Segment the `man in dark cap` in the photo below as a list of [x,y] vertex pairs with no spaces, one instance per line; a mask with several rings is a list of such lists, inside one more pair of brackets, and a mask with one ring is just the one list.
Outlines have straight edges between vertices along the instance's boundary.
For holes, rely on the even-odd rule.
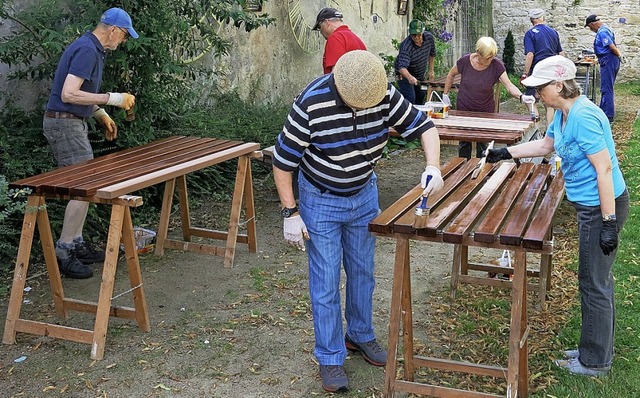
[[[100,87],[107,50],[115,50],[130,37],[137,39],[139,34],[134,30],[129,14],[120,8],[111,8],[102,14],[100,21],[93,31],[88,31],[69,45],[62,55],[55,74],[49,99],[43,121],[43,132],[51,147],[59,167],[76,164],[93,158],[93,151],[87,135],[88,131],[86,119],[93,117],[105,128],[105,138],[110,141],[117,137],[117,125],[100,105],[107,105],[129,110],[135,105],[135,97],[128,93],[100,93]],[[94,271],[86,265],[105,261],[104,253],[90,246],[83,238],[83,228],[90,202],[71,200],[67,205],[60,237],[56,244],[55,251],[60,272],[70,278],[84,279],[92,276]]]
[[[434,71],[435,58],[436,54],[435,41],[434,37],[430,32],[426,31],[422,21],[415,19],[409,23],[409,36],[404,39],[400,45],[399,49],[399,53],[396,59],[395,66],[399,90],[404,97],[413,104],[424,104],[425,100],[425,93],[420,86],[420,82],[427,78],[431,80],[435,78]],[[428,78],[426,75],[428,67]]]
[[[565,55],[560,42],[559,35],[557,31],[545,24],[544,14],[544,10],[540,8],[536,8],[529,11],[528,16],[533,26],[524,34],[524,45],[525,61],[524,68],[521,80],[526,79],[537,63],[549,57],[556,55]],[[550,108],[546,108],[546,114],[547,126],[551,123],[554,113],[554,109]],[[536,96],[535,88],[531,87],[527,87],[525,94],[528,95]]]
[[591,31],[596,33],[594,44],[594,52],[598,58],[598,62],[600,66],[601,96],[600,107],[607,116],[610,122],[613,122],[615,113],[614,104],[614,83],[618,73],[620,66],[622,55],[615,42],[615,36],[611,29],[603,23],[597,15],[591,14],[586,19],[585,24]]
[[343,14],[334,8],[326,7],[318,13],[313,30],[320,30],[320,32],[326,40],[323,57],[323,73],[330,73],[340,57],[346,53],[353,50],[366,50],[366,46],[359,37],[352,32],[347,25],[343,23]]

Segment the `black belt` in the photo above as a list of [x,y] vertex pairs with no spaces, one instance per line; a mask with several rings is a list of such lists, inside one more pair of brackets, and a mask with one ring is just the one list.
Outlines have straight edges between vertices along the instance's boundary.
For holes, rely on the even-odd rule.
[[80,117],[68,112],[48,111],[44,112],[44,116],[48,118],[63,119],[75,119],[82,120],[85,118]]
[[345,192],[337,192],[330,190],[323,186],[322,186],[311,178],[304,174],[305,179],[315,187],[319,189],[321,194],[322,193],[330,193],[330,194],[342,197],[349,197],[353,196],[357,194],[361,191],[361,189],[355,190],[357,191]]

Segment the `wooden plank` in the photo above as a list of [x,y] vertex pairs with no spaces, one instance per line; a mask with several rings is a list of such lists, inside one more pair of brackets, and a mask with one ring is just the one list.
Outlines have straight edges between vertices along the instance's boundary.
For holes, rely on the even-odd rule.
[[516,130],[523,131],[530,127],[530,122],[505,120],[506,119],[498,120],[484,118],[457,116],[451,116],[443,119],[432,119],[436,127],[452,127],[462,129],[480,130],[489,129],[499,131],[512,131]]
[[437,128],[439,136],[442,141],[459,141],[482,142],[487,142],[494,141],[497,143],[511,145],[522,141],[524,135],[522,131],[508,131],[486,130],[477,130],[463,129],[444,127],[439,127]]
[[517,170],[500,196],[493,205],[490,211],[490,217],[485,217],[477,226],[474,231],[474,240],[478,242],[494,243],[498,235],[500,227],[510,212],[511,207],[514,205],[516,200],[525,186],[529,176],[534,167],[534,163],[523,163]]
[[[96,314],[97,310],[97,303],[88,301],[75,299],[71,298],[64,298],[64,305],[66,310],[80,312]],[[123,306],[109,306],[109,316],[127,319],[136,319],[136,312],[134,308]]]
[[188,173],[243,155],[250,153],[259,148],[259,144],[253,143],[246,143],[239,146],[228,149],[184,163],[176,165],[144,175],[139,176],[113,185],[100,188],[96,193],[97,197],[108,199],[119,196],[126,193],[151,186]]
[[[395,391],[411,393],[425,396],[447,398],[503,398],[503,395],[499,395],[468,390],[465,390],[448,387],[439,386],[408,381],[398,380],[395,384]],[[385,395],[386,398],[391,395]]]
[[[423,236],[435,236],[441,230],[468,204],[477,188],[483,183],[484,177],[493,170],[493,166],[483,169],[480,174],[479,178],[474,180],[470,179],[470,175],[477,166],[478,161],[475,159],[466,163],[461,170],[445,182],[445,187],[439,194],[435,201],[432,201],[433,205],[425,228],[418,230],[417,234]],[[394,228],[399,231],[405,228],[397,222]],[[449,195],[445,199],[441,196],[445,194]]]
[[398,353],[399,337],[402,315],[402,295],[404,272],[406,268],[405,265],[410,263],[409,248],[409,239],[406,237],[397,237],[396,244],[393,277],[390,316],[388,331],[388,345],[387,358],[385,368],[385,375],[384,396],[388,397],[393,395],[395,390]]
[[17,323],[19,319],[26,281],[31,249],[35,232],[38,210],[44,201],[40,196],[34,195],[28,195],[27,202],[22,227],[17,259],[14,270],[14,274],[11,292],[9,299],[7,314],[3,338],[3,343],[8,344],[14,344],[15,340]]
[[[237,146],[235,142],[206,139],[201,142],[195,142],[186,147],[179,147],[163,148],[159,153],[149,154],[133,159],[125,159],[115,166],[100,170],[85,178],[71,182],[57,188],[61,193],[65,193],[64,189],[69,189],[71,194],[87,196],[95,195],[96,190],[104,186],[113,184],[180,164],[220,151]],[[50,189],[45,186],[40,189]]]
[[436,369],[455,372],[462,372],[466,373],[498,378],[506,378],[506,369],[502,367],[465,362],[431,357],[416,356],[415,359],[416,365],[420,367],[428,367],[432,369]]
[[543,193],[543,190],[551,170],[551,166],[547,164],[536,167],[528,183],[509,216],[500,233],[500,240],[501,244],[519,246],[521,243],[523,234],[529,223],[531,213],[532,214],[536,204]]
[[16,321],[15,327],[16,331],[26,333],[72,341],[82,343],[91,343],[94,334],[93,331],[64,326],[53,324],[20,319]]
[[93,164],[108,163],[121,156],[128,156],[142,150],[147,151],[155,146],[159,146],[184,138],[182,137],[169,137],[143,146],[128,149],[111,154],[105,155],[92,160],[69,166],[52,170],[48,172],[43,173],[13,182],[10,185],[11,188],[30,188],[35,190],[43,182],[49,181],[54,177],[60,177],[61,180],[72,177],[86,167],[87,164],[91,162]]
[[[410,209],[414,210],[417,201],[421,196],[423,189],[417,185],[386,209],[369,224],[369,231],[382,234],[393,234],[393,222]],[[444,180],[467,160],[463,158],[452,158],[440,168]]]
[[100,360],[103,358],[104,352],[112,297],[118,258],[118,253],[121,240],[125,211],[129,207],[114,205],[111,213],[110,224],[105,254],[105,258],[99,294],[93,331],[94,331],[91,349],[91,359]]
[[528,228],[523,237],[523,247],[527,248],[538,249],[543,247],[545,239],[553,225],[553,218],[562,201],[564,194],[564,181],[561,171],[553,179],[540,205],[537,209]]
[[515,167],[515,163],[503,163],[499,165],[498,169],[481,188],[474,196],[470,203],[461,210],[448,226],[443,229],[443,242],[454,243],[461,244],[464,236],[469,234],[473,226],[483,215],[486,209],[489,208],[493,200],[501,191],[502,186],[507,182]]

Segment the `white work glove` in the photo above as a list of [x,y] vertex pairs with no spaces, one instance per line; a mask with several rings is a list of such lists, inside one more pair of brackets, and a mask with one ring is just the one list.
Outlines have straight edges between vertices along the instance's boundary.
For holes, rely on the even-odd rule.
[[[426,166],[425,170],[422,174],[421,179],[421,186],[424,190],[422,195],[427,196],[432,193],[439,191],[443,187],[444,183],[441,175],[441,171],[437,167],[433,166]],[[427,186],[427,176],[431,175],[432,177]]]
[[97,120],[99,124],[103,126],[105,130],[105,138],[109,141],[111,141],[117,137],[117,127],[115,123],[103,108],[100,108],[93,112],[92,117]]
[[442,97],[442,101],[445,105],[450,106],[451,106],[451,102],[448,94],[443,94]]
[[530,95],[522,95],[521,100],[521,102],[528,105],[530,104],[534,104],[535,102],[535,97]]
[[284,231],[284,238],[286,242],[290,245],[295,246],[300,250],[305,251],[305,247],[304,240],[309,240],[309,237],[307,229],[300,215],[296,215],[284,219],[284,223],[283,227]]
[[109,95],[109,99],[106,105],[116,106],[123,109],[128,110],[132,108],[135,104],[135,96],[128,93],[106,93]]

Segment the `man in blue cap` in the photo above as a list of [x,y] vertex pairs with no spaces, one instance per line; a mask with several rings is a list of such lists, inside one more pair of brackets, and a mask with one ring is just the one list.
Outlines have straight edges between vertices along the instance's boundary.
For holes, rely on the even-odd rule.
[[[409,25],[409,36],[402,41],[399,48],[399,53],[396,59],[395,66],[399,90],[404,97],[410,102],[414,104],[424,104],[426,93],[421,89],[420,82],[427,79],[432,81],[435,77],[434,72],[435,57],[436,55],[435,38],[431,33],[425,30],[424,24],[421,20],[413,19]],[[428,67],[428,78],[426,75]]]
[[613,122],[615,113],[614,100],[614,84],[621,64],[622,54],[617,46],[614,33],[597,15],[593,14],[587,17],[585,21],[585,27],[596,33],[594,41],[594,51],[597,57],[600,68],[601,92],[601,96],[600,107],[607,116],[610,122]]
[[[138,33],[134,29],[129,14],[120,8],[111,8],[102,15],[99,23],[92,32],[88,31],[69,45],[62,55],[55,74],[49,99],[43,121],[43,132],[51,147],[59,167],[71,165],[93,159],[93,153],[88,136],[87,118],[93,117],[104,127],[105,138],[110,141],[117,137],[117,125],[100,105],[114,106],[127,110],[131,109],[135,103],[135,97],[128,93],[100,93],[105,58],[108,50],[114,50],[130,37],[139,38]],[[97,250],[83,240],[83,228],[90,202],[70,200],[66,208],[62,230],[55,249],[60,272],[70,278],[84,279],[92,276],[94,271],[86,265],[105,261],[104,252]]]

